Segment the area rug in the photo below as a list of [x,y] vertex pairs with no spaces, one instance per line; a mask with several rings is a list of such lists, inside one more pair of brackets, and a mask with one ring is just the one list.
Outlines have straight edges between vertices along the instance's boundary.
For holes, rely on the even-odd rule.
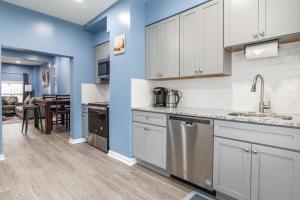
[[4,124],[18,123],[22,123],[22,119],[20,117],[16,116],[10,117],[2,116],[3,125]]
[[183,199],[185,200],[216,200],[214,199],[201,194],[194,192],[192,192]]

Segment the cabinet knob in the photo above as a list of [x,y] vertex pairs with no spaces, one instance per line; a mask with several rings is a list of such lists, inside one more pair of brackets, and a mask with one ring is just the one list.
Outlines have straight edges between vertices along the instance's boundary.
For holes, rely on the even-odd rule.
[[260,34],[260,36],[265,36],[265,32],[263,31],[261,31]]
[[198,70],[196,69],[194,70],[196,74],[198,74]]
[[258,154],[258,151],[257,150],[253,150],[252,153],[254,154]]
[[246,152],[249,152],[251,150],[248,148],[244,148],[245,153]]
[[204,71],[202,69],[198,69],[198,72],[201,73]]
[[258,34],[256,33],[254,34],[253,35],[254,38],[258,38]]

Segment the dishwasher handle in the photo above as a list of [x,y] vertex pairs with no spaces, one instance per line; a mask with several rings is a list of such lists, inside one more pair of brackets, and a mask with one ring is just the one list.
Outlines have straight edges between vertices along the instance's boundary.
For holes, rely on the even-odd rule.
[[199,124],[203,124],[210,125],[214,122],[213,121],[212,119],[202,118],[192,118],[180,116],[170,115],[169,118],[169,120],[175,120],[180,121],[184,123],[184,125],[189,127],[194,126],[192,125],[196,123]]

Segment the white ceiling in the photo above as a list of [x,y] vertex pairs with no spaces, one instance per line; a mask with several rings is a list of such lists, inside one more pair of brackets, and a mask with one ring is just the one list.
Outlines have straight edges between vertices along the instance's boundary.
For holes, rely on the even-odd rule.
[[84,25],[89,21],[95,17],[108,8],[118,0],[4,0],[4,1],[39,12],[52,16],[65,20],[72,22],[77,24]]
[[2,56],[1,58],[1,62],[7,64],[22,65],[35,66],[39,66],[45,63],[46,62],[40,61],[31,60],[23,59],[14,58],[12,57],[8,57]]

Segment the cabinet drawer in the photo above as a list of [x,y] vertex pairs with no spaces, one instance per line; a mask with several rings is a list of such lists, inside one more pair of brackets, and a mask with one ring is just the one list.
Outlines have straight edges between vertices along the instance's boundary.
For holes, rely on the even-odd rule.
[[272,126],[260,125],[235,122],[215,120],[214,134],[217,136],[244,141],[252,143],[256,143],[289,149],[294,150],[300,151],[300,129],[288,128]]
[[166,114],[155,113],[147,112],[137,111],[133,111],[133,121],[138,122],[149,124],[157,125],[158,126],[166,126],[167,124]]

